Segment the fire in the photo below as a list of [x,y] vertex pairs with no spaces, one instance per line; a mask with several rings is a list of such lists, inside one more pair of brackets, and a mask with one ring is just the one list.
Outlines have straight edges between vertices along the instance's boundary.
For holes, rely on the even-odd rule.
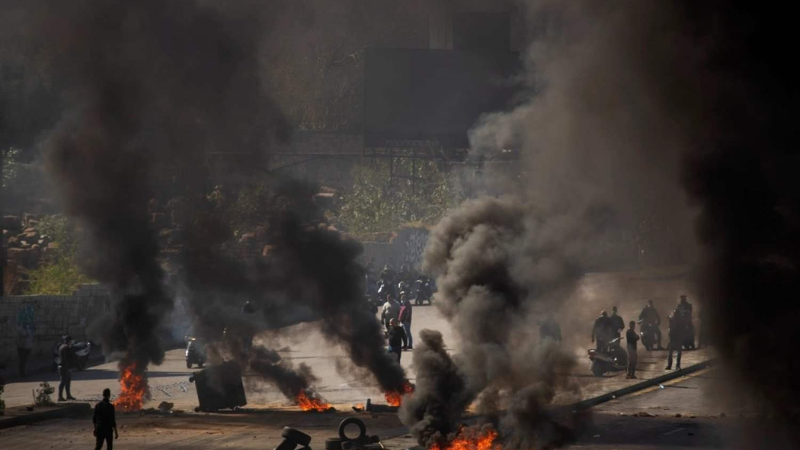
[[134,411],[141,410],[143,406],[144,400],[148,390],[147,382],[143,373],[137,371],[137,363],[134,362],[123,369],[120,380],[121,391],[114,405],[125,411]]
[[309,411],[314,410],[319,412],[323,412],[331,409],[331,405],[325,402],[316,396],[316,394],[312,393],[309,396],[304,389],[298,395],[296,398],[296,402],[300,409],[304,411]]
[[389,391],[385,392],[385,396],[387,403],[391,406],[395,406],[399,407],[402,403],[402,398],[404,394],[409,394],[413,393],[413,387],[407,380],[402,388],[402,392],[398,391]]
[[465,428],[460,431],[458,435],[444,446],[438,444],[434,444],[430,446],[429,450],[503,450],[501,446],[495,443],[498,434],[495,430],[491,429],[483,431],[479,431],[469,428]]

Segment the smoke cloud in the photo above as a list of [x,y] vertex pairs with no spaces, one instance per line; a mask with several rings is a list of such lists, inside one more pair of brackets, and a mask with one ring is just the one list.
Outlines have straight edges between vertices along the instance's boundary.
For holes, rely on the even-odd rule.
[[[137,370],[144,371],[148,364],[163,361],[163,323],[174,305],[164,286],[164,273],[158,260],[159,244],[149,222],[148,201],[153,197],[154,168],[177,164],[190,169],[202,162],[205,151],[235,146],[258,154],[274,135],[285,135],[286,123],[278,110],[259,87],[255,47],[260,26],[265,25],[264,15],[251,11],[246,2],[224,9],[194,0],[167,2],[148,0],[134,2],[83,0],[67,3],[45,0],[35,3],[36,23],[49,48],[57,57],[57,73],[68,87],[69,106],[60,123],[45,139],[46,168],[67,213],[77,218],[86,232],[88,243],[80,260],[87,274],[114,289],[119,298],[110,317],[101,324],[105,351],[125,353],[121,366],[136,362]],[[190,192],[197,184],[182,186]]]
[[[461,344],[461,352],[453,357],[475,411],[496,427],[505,445],[514,448],[549,448],[566,444],[572,437],[575,418],[555,418],[547,410],[557,392],[577,393],[577,388],[564,376],[575,365],[574,356],[551,344],[537,344],[530,331],[543,312],[570,297],[577,280],[590,268],[596,268],[613,232],[633,229],[643,216],[653,216],[675,231],[673,245],[685,247],[685,256],[692,252],[691,215],[678,181],[682,150],[691,142],[688,125],[698,117],[694,93],[680,76],[700,57],[678,27],[680,14],[667,3],[619,1],[531,1],[522,3],[533,38],[525,57],[526,69],[523,92],[509,110],[485,115],[470,133],[473,154],[486,155],[503,148],[519,148],[522,160],[519,176],[514,180],[488,180],[510,193],[504,197],[471,199],[435,226],[424,256],[424,268],[436,274],[439,290],[435,303],[451,323]],[[403,419],[416,433],[421,445],[442,444],[441,437],[454,430],[454,416],[443,413],[432,419],[418,412],[433,410],[417,403],[415,413],[404,412]],[[435,366],[418,367],[418,377],[436,378],[439,369]],[[437,397],[418,388],[413,396]]]

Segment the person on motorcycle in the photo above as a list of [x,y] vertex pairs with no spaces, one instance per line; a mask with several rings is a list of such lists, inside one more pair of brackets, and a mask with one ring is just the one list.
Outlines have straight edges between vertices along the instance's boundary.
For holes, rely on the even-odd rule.
[[[71,375],[70,371],[73,361],[73,352],[71,346],[74,342],[69,335],[64,335],[63,342],[58,348],[59,360],[58,371],[60,378],[58,401],[63,402],[69,400],[75,400],[75,398],[71,396]],[[66,399],[62,396],[65,389],[67,394]]]
[[690,319],[693,312],[693,308],[692,304],[688,302],[686,294],[680,295],[680,299],[676,309],[679,313],[687,313]]
[[646,305],[641,312],[639,318],[640,322],[642,323],[644,328],[649,326],[654,330],[656,337],[657,350],[665,350],[662,346],[662,337],[660,329],[660,325],[661,321],[660,316],[657,310],[654,306],[653,300],[648,300]]
[[618,314],[617,306],[612,306],[612,313],[609,319],[612,327],[614,338],[618,338],[621,337],[621,331],[625,329],[625,323],[623,319]]
[[546,342],[546,340],[552,340],[560,345],[562,342],[561,330],[559,324],[556,322],[552,313],[548,313],[544,321],[540,322],[539,332],[540,338],[540,344]]
[[626,378],[631,379],[636,379],[635,371],[638,359],[637,350],[637,343],[640,338],[636,332],[636,321],[629,321],[629,328],[626,333],[627,351],[628,355],[627,368],[627,374]]
[[597,344],[596,349],[599,350],[603,350],[614,335],[613,326],[608,316],[606,311],[602,311],[600,316],[595,320],[591,335],[592,342]]

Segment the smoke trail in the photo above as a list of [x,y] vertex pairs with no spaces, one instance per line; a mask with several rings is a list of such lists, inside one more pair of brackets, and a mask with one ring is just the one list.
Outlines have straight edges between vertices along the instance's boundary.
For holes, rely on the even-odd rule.
[[305,183],[281,181],[274,186],[276,206],[271,220],[267,224],[273,244],[267,258],[256,260],[249,268],[219,251],[219,245],[227,239],[226,234],[212,216],[208,222],[195,221],[190,227],[185,279],[186,285],[193,293],[190,297],[193,310],[219,324],[219,311],[211,306],[231,298],[241,304],[246,299],[264,313],[252,321],[241,319],[235,324],[229,324],[228,329],[250,340],[259,329],[283,327],[306,321],[319,321],[322,334],[346,351],[353,367],[370,372],[383,391],[401,391],[406,380],[404,371],[385,351],[381,326],[364,304],[363,268],[356,261],[362,250],[359,243],[334,230],[318,226],[322,211],[312,202],[316,187]]
[[275,133],[284,135],[285,121],[271,101],[260,94],[255,47],[263,16],[241,4],[225,9],[191,0],[164,1],[81,0],[68,3],[46,0],[37,3],[37,24],[49,48],[57,57],[58,74],[68,87],[70,108],[45,141],[46,166],[67,213],[79,219],[88,234],[88,245],[81,260],[88,275],[114,288],[121,297],[112,315],[103,322],[103,338],[105,351],[125,351],[122,367],[135,362],[138,371],[144,371],[149,363],[161,363],[165,353],[160,341],[162,321],[172,309],[172,302],[162,286],[164,274],[158,261],[159,246],[148,220],[148,202],[152,196],[153,168],[167,164],[181,164],[188,168],[202,162],[204,151],[236,144],[243,150],[259,150]]

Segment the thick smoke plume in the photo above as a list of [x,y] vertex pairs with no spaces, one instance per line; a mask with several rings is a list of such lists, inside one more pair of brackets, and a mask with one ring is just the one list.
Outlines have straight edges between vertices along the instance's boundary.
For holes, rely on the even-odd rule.
[[306,183],[279,181],[275,187],[275,213],[267,225],[272,234],[273,244],[266,258],[255,262],[252,268],[243,267],[242,263],[223,254],[218,247],[225,239],[215,239],[209,230],[224,230],[211,218],[203,224],[197,221],[188,228],[190,236],[187,255],[185,279],[191,292],[190,304],[203,321],[220,325],[220,305],[233,298],[240,306],[246,299],[261,313],[256,319],[226,318],[226,325],[230,331],[250,340],[259,329],[283,327],[306,321],[320,321],[320,330],[333,344],[340,345],[347,353],[353,368],[371,373],[382,391],[401,392],[406,380],[404,370],[385,352],[381,327],[363,301],[364,272],[357,260],[362,250],[361,245],[337,231],[320,226],[321,212],[311,199],[317,188]]
[[[526,72],[524,91],[509,111],[485,115],[470,133],[473,153],[483,155],[505,148],[519,148],[522,160],[519,176],[513,180],[486,180],[509,194],[500,198],[483,198],[466,202],[435,226],[424,256],[424,267],[437,275],[437,305],[454,327],[462,351],[453,357],[475,410],[496,426],[504,445],[510,448],[544,448],[563,445],[570,439],[574,424],[551,417],[547,407],[558,392],[577,392],[564,375],[575,365],[574,356],[553,345],[537,344],[530,331],[543,312],[569,297],[579,277],[596,264],[612,232],[634,228],[641,216],[654,215],[677,232],[676,244],[691,249],[690,218],[679,184],[680,151],[689,143],[685,126],[697,118],[692,93],[686,91],[680,77],[686,66],[699,58],[696,52],[682,47],[685,37],[675,31],[676,13],[668,3],[621,1],[523,1],[533,39],[525,58]],[[414,429],[421,445],[441,444],[441,437],[455,428],[454,417],[429,407],[426,398],[441,400],[437,395],[418,388],[402,419]],[[438,378],[436,366],[420,366],[418,377]]]
[[48,171],[68,213],[77,218],[85,229],[88,243],[81,260],[88,275],[114,288],[119,297],[112,314],[101,326],[105,350],[125,352],[122,367],[135,362],[137,370],[144,371],[149,363],[160,363],[164,356],[161,325],[172,309],[172,301],[164,289],[157,239],[149,224],[148,203],[153,194],[154,168],[176,163],[190,168],[202,160],[205,151],[239,144],[240,149],[260,151],[274,133],[285,134],[285,123],[275,105],[260,93],[255,46],[263,15],[246,9],[246,2],[223,9],[194,0],[163,1],[81,0],[69,3],[46,0],[36,3],[37,24],[48,47],[57,57],[58,74],[68,87],[70,109],[44,142]]

